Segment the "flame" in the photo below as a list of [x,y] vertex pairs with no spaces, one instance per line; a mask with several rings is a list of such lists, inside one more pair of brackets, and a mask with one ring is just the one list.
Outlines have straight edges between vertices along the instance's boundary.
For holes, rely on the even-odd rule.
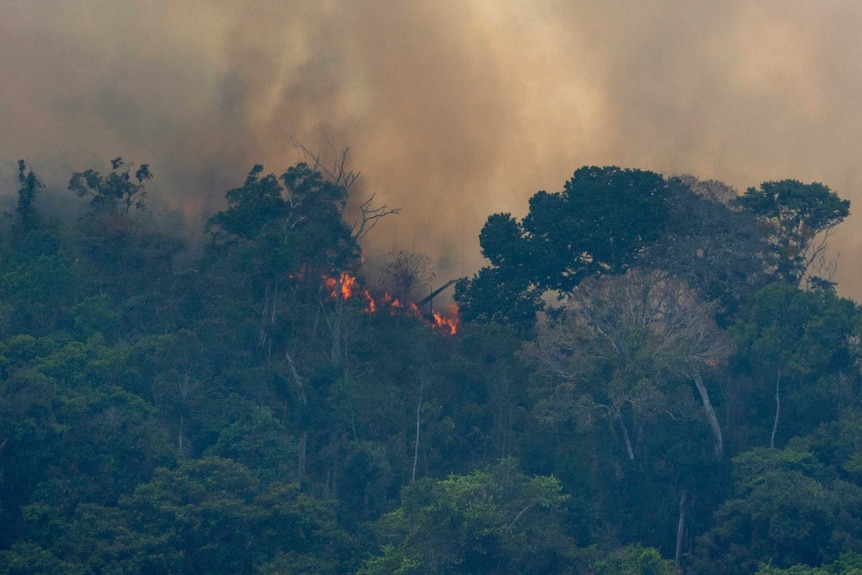
[[409,312],[419,318],[432,328],[449,335],[456,334],[460,325],[457,307],[452,303],[445,313],[434,312],[430,315],[425,314],[414,301],[404,303],[392,295],[384,292],[376,296],[366,289],[360,289],[357,277],[350,272],[341,272],[337,278],[333,277],[325,278],[324,283],[330,299],[338,299],[340,286],[340,295],[343,300],[358,299],[364,302],[363,313],[374,314],[382,310],[388,310],[391,316],[403,312]]
[[434,322],[433,327],[448,330],[451,335],[456,335],[458,327],[457,322],[455,318],[447,318],[435,312],[432,314]]
[[339,286],[340,288],[342,299],[346,300],[354,296],[358,289],[356,277],[349,272],[341,272],[339,278],[326,278],[325,285],[329,292],[330,298],[337,299]]

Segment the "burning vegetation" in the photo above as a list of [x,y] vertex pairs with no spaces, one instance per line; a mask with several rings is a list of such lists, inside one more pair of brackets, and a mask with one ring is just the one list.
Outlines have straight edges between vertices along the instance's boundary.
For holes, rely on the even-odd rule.
[[[333,300],[340,299],[344,301],[353,300],[360,300],[363,305],[362,309],[364,313],[373,314],[385,311],[392,315],[404,312],[411,313],[420,319],[432,328],[442,333],[453,335],[457,333],[460,323],[457,306],[453,303],[448,305],[445,312],[438,312],[430,308],[433,298],[425,298],[417,303],[411,299],[402,299],[386,291],[374,292],[361,286],[357,276],[351,272],[347,271],[336,277],[330,277],[325,280],[325,285],[329,298]],[[427,304],[429,308],[427,311],[423,309]],[[438,290],[434,295],[443,290]],[[449,282],[445,287],[453,283]]]

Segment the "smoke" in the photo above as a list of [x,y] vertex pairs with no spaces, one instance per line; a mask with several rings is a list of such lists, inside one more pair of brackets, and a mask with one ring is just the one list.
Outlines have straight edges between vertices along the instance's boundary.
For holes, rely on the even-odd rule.
[[[679,0],[634,3],[591,0],[412,0],[221,2],[151,0],[147,2],[12,0],[0,4],[0,184],[14,191],[15,160],[25,157],[59,194],[71,172],[91,167],[107,170],[111,157],[149,163],[156,176],[150,195],[193,218],[222,208],[224,191],[241,183],[253,163],[278,173],[301,158],[293,138],[330,160],[350,146],[350,167],[362,171],[360,193],[403,211],[382,221],[365,240],[368,252],[383,254],[393,247],[422,251],[434,260],[438,281],[473,272],[482,263],[477,236],[488,214],[505,211],[524,216],[528,198],[539,189],[558,191],[576,168],[586,164],[625,166],[725,181],[741,190],[767,180],[790,178],[823,182],[856,205],[862,204],[858,152],[862,147],[862,67],[862,4],[850,0],[699,3]],[[853,269],[862,247],[853,216],[832,239],[833,255],[841,251],[837,278],[841,293],[862,301],[862,270]]]

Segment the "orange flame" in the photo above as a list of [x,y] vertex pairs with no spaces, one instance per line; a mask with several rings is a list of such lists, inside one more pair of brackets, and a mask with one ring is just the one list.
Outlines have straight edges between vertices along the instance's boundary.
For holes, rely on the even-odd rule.
[[453,335],[457,333],[460,323],[457,307],[452,303],[445,314],[434,312],[429,316],[423,313],[415,302],[409,301],[406,305],[397,298],[385,292],[376,298],[366,289],[360,290],[356,276],[349,272],[341,272],[338,278],[329,277],[325,279],[325,286],[331,299],[337,299],[339,295],[339,284],[341,299],[346,300],[353,298],[358,298],[365,302],[364,313],[373,314],[387,308],[392,316],[406,310],[410,312],[433,328],[449,335]]
[[433,314],[433,317],[434,322],[433,327],[448,330],[450,335],[455,335],[458,329],[457,322],[454,318],[447,318],[435,312]]
[[325,285],[329,292],[330,297],[337,300],[339,285],[340,283],[340,288],[342,299],[348,299],[355,295],[357,288],[357,279],[349,272],[341,272],[339,278],[327,278],[325,281]]

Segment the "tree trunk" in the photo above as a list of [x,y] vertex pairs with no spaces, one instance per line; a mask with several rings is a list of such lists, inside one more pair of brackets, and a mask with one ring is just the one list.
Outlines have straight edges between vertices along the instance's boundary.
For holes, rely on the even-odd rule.
[[343,284],[341,273],[338,274],[335,285],[335,297],[336,295],[335,309],[332,326],[331,362],[335,365],[341,364],[342,359],[342,336],[341,332],[343,317],[343,306],[344,300],[342,292]]
[[780,393],[781,372],[781,368],[779,368],[777,374],[775,388],[775,398],[776,406],[774,420],[770,440],[770,448],[775,448],[775,439],[777,432],[779,421],[781,404]]
[[674,564],[677,569],[680,569],[680,564],[683,540],[684,541],[686,508],[688,493],[684,488],[680,496],[679,507],[679,515],[677,531],[675,554]]
[[694,374],[694,382],[700,395],[707,418],[715,439],[715,451],[716,457],[720,458],[723,451],[723,441],[722,434],[718,420],[710,401],[708,393],[706,388],[699,373]]
[[306,454],[308,433],[307,430],[303,430],[300,436],[298,450],[298,477],[301,483],[305,477],[306,459]]
[[184,414],[181,413],[179,429],[178,442],[178,447],[179,457],[183,459],[184,439]]
[[633,449],[628,432],[627,427],[621,415],[617,414],[616,419],[620,426],[622,433],[627,454],[629,460],[634,461],[635,457]]
[[414,453],[411,479],[411,483],[415,480],[418,461],[420,435],[421,413],[421,409],[423,398],[423,384],[420,384],[420,392],[419,399],[416,411],[416,427],[415,432]]
[[[300,428],[304,427],[307,407],[307,397],[304,388],[303,382],[297,371],[294,363],[288,351],[285,349],[285,356],[293,379],[298,390],[298,397],[300,405]],[[308,434],[307,429],[302,429],[300,436],[298,450],[298,470],[299,480],[302,481],[305,476],[307,440]]]

